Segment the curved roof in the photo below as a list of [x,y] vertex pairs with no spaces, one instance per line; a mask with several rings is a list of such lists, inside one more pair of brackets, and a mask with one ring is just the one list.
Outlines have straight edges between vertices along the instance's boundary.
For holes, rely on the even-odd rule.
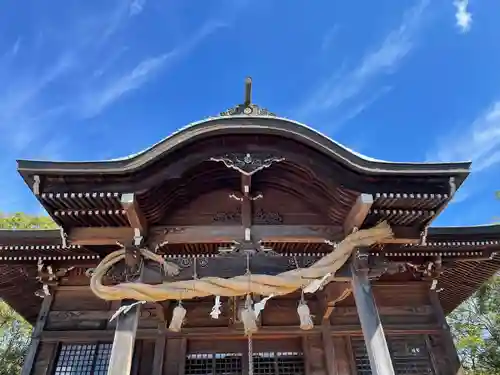
[[18,160],[18,170],[23,174],[84,174],[88,173],[111,174],[121,174],[134,172],[165,156],[183,146],[199,140],[218,135],[241,134],[270,134],[297,141],[320,152],[362,174],[391,175],[440,175],[455,176],[459,185],[468,175],[470,168],[471,162],[435,163],[409,163],[391,162],[372,159],[361,155],[345,147],[322,134],[302,124],[292,120],[268,115],[232,115],[209,118],[192,124],[179,130],[148,149],[123,159],[92,162],[58,162]]

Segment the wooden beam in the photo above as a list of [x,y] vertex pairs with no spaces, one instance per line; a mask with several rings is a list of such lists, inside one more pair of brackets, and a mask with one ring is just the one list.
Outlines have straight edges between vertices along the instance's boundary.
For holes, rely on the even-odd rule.
[[34,366],[36,357],[41,340],[42,333],[47,321],[48,315],[52,304],[53,298],[52,294],[44,297],[36,323],[32,332],[31,341],[27,354],[25,358],[21,372],[21,375],[30,375]]
[[148,226],[147,221],[143,213],[138,204],[136,197],[134,193],[128,193],[121,196],[121,204],[126,213],[126,215],[131,227],[139,229],[141,234],[145,234],[147,230]]
[[[229,278],[245,274],[247,264],[247,260],[245,256],[237,255],[226,255],[218,257],[208,257],[203,259],[206,263],[203,267],[197,266],[196,270],[198,278],[211,277],[216,277]],[[284,272],[290,269],[290,264],[295,260],[290,256],[269,256],[264,253],[258,253],[249,258],[249,266],[253,274],[274,275]],[[194,271],[194,263],[181,269],[179,274],[172,278],[166,277],[159,267],[146,267],[144,277],[144,282],[152,284],[160,283],[166,280],[171,281],[192,280]],[[304,268],[309,264],[321,258],[317,256],[308,256],[306,257],[297,257],[297,261],[300,267]],[[335,274],[337,280],[341,280],[350,281],[350,271],[346,266]]]
[[69,230],[68,237],[68,242],[73,245],[116,245],[117,242],[126,243],[130,242],[134,235],[134,229],[129,227],[100,227],[94,228],[80,227],[76,227]]
[[335,226],[312,226],[290,225],[254,225],[252,228],[252,236],[255,238],[264,242],[288,242],[311,243],[324,243],[325,240],[334,241],[340,241],[344,238],[341,227]]
[[[240,225],[231,226],[183,226],[175,227],[171,226],[153,227],[149,232],[150,243],[156,243],[167,241],[171,244],[194,243],[230,243],[235,240],[244,240],[244,227]],[[256,241],[279,242],[311,242],[322,243],[326,240],[341,240],[343,237],[342,228],[333,226],[270,225],[257,225],[251,227],[252,236]],[[68,241],[74,245],[109,245],[132,240],[134,236],[133,228],[125,227],[107,227],[97,228],[75,227],[68,232]]]
[[361,264],[355,255],[351,264],[353,292],[369,359],[371,370],[373,375],[395,375],[394,369],[383,329],[375,301],[373,296],[366,266]]
[[362,225],[369,212],[374,200],[372,195],[362,193],[358,198],[345,219],[344,224],[344,231],[346,235],[351,233],[355,228],[359,229]]
[[[340,227],[332,226],[274,225],[252,225],[250,228],[253,241],[274,242],[283,242],[322,243],[326,240],[343,240],[343,234]],[[243,240],[245,236],[243,226],[236,226],[189,226],[173,228],[171,227],[159,228],[164,234],[157,238],[162,241],[167,241],[171,244],[176,243],[230,243],[234,240]]]
[[421,232],[419,228],[411,227],[402,227],[396,226],[391,228],[394,235],[393,237],[383,241],[383,243],[388,244],[419,244],[421,241]]
[[[166,241],[171,244],[220,243],[230,243],[235,240],[244,240],[244,227],[240,225],[224,226],[181,226],[177,227],[167,226],[159,226],[151,228],[148,236],[150,246]],[[252,225],[251,231],[253,241],[274,242],[322,243],[326,240],[333,241],[341,241],[344,237],[343,227],[323,225],[312,226],[302,225]],[[128,242],[134,237],[134,229],[127,227],[73,227],[68,234],[68,240],[71,245],[113,245],[119,242],[123,243]],[[383,243],[418,243],[420,239],[420,232],[417,228],[407,227],[393,227],[395,238],[387,239]]]
[[[114,330],[107,329],[105,330],[86,330],[64,331],[42,331],[41,338],[41,342],[86,342],[105,341],[112,340],[115,333]],[[191,328],[183,328],[181,332],[172,332],[167,330],[165,334],[167,338],[171,338],[188,336],[191,338],[213,338],[215,334],[218,339],[229,338],[246,340],[242,329],[230,329],[226,327],[193,327]],[[317,326],[310,330],[306,331],[301,330],[298,326],[264,326],[259,328],[258,332],[254,334],[254,338],[268,338],[272,339],[294,337],[311,334],[316,335],[321,332],[321,327]],[[441,328],[434,324],[424,323],[426,324],[387,324],[384,331],[389,335],[410,335],[433,334],[441,332]],[[336,337],[341,336],[362,336],[362,330],[359,324],[354,325],[340,325],[332,326],[330,330],[331,335]],[[157,338],[158,334],[157,328],[143,328],[137,330],[136,338],[139,340],[153,340]]]

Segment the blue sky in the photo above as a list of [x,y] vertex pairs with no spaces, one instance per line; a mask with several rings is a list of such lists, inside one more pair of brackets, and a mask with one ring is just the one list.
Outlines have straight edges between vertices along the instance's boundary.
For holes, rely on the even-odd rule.
[[17,158],[60,160],[96,160],[120,157],[137,152],[189,123],[215,114],[242,101],[244,76],[251,75],[254,81],[253,100],[282,116],[303,122],[351,148],[370,157],[393,161],[473,161],[474,171],[453,202],[435,223],[441,225],[461,225],[490,223],[495,215],[500,215],[500,203],[494,201],[494,191],[500,188],[500,49],[498,42],[500,2],[493,0],[454,1],[450,0],[309,1],[287,0],[168,0],[77,0],[25,1],[5,0],[0,3],[0,162],[1,183],[0,211],[40,212],[40,207],[15,171]]

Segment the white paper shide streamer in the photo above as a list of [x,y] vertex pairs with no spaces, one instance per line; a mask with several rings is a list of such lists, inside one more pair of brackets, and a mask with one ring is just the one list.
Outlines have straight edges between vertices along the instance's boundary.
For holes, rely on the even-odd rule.
[[258,329],[256,320],[256,316],[253,309],[253,302],[251,296],[247,294],[245,305],[241,312],[241,320],[244,327],[244,331],[247,336],[251,335],[256,332]]
[[186,313],[186,309],[183,307],[181,302],[179,301],[178,305],[174,308],[171,322],[169,326],[169,330],[173,332],[180,332],[183,324]]
[[221,313],[221,307],[222,305],[220,301],[220,296],[215,296],[215,300],[214,305],[211,310],[210,315],[212,319],[218,319]]
[[117,310],[112,316],[109,321],[111,322],[112,321],[117,318],[120,314],[126,314],[135,306],[146,303],[146,301],[138,301],[128,305],[124,305],[117,309]]
[[301,301],[297,309],[297,312],[299,316],[300,320],[300,329],[305,330],[309,330],[313,328],[314,326],[310,312],[310,310],[308,306],[305,302],[306,301]]
[[267,301],[273,297],[274,297],[274,294],[272,294],[262,299],[258,302],[254,304],[253,309],[255,317],[258,318],[261,312],[265,307]]

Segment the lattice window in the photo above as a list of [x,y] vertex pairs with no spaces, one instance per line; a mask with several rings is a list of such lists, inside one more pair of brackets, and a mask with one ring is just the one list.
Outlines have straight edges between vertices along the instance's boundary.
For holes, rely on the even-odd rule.
[[53,375],[106,375],[108,367],[112,344],[108,343],[100,343],[98,344],[63,344],[60,349],[55,370]]
[[305,374],[305,369],[303,353],[293,352],[268,352],[264,353],[256,353],[253,358],[254,366],[254,375],[266,375],[270,374],[279,375],[300,375]]
[[[425,341],[425,336],[417,335],[402,337],[388,337],[387,340],[393,363],[396,375],[434,375],[430,358]],[[352,338],[352,346],[358,375],[371,375],[370,366],[365,344],[363,338]]]
[[185,375],[233,375],[242,374],[242,353],[218,353],[216,354],[191,354],[186,357],[185,370]]
[[[217,354],[191,354],[187,356],[185,366],[185,375],[238,375],[243,374],[243,357],[241,353],[219,353]],[[302,353],[289,352],[285,353],[265,352],[267,353],[254,353],[253,359],[254,367],[254,375],[301,375],[305,374],[304,365],[304,361]]]

